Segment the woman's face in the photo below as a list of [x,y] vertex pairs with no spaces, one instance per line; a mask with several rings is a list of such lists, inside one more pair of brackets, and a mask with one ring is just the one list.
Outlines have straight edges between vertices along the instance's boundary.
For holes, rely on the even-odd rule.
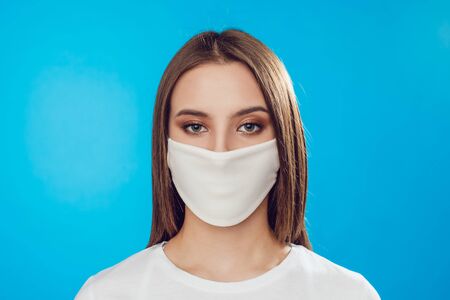
[[183,143],[205,148],[212,151],[222,152],[261,143],[275,138],[273,126],[261,91],[253,75],[246,65],[238,61],[222,65],[210,63],[198,66],[184,73],[179,79],[174,88],[171,99],[171,107],[169,123],[169,137],[176,141]]

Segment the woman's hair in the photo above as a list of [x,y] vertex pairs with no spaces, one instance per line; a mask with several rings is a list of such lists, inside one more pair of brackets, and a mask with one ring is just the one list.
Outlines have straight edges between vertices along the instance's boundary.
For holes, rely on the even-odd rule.
[[276,136],[280,162],[280,167],[276,182],[269,193],[268,204],[268,221],[277,239],[281,242],[299,244],[312,250],[305,224],[305,213],[307,189],[307,155],[304,131],[291,79],[282,62],[267,46],[251,35],[239,29],[229,29],[221,32],[207,31],[196,34],[182,46],[169,63],[161,79],[157,92],[154,110],[152,141],[152,177],[153,207],[150,239],[146,248],[165,240],[171,239],[180,230],[184,220],[184,204],[172,182],[166,159],[171,95],[177,81],[183,73],[202,64],[210,63],[223,64],[236,61],[245,64],[253,73],[265,98]]

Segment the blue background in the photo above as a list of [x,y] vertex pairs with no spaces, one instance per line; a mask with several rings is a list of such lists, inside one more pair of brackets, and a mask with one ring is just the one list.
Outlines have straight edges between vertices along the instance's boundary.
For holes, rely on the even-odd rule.
[[158,83],[167,64],[175,53],[193,34],[207,29],[222,30],[232,26],[243,29],[266,43],[284,62],[293,80],[306,130],[309,155],[309,188],[307,214],[309,234],[316,252],[339,264],[363,274],[377,290],[383,299],[448,299],[449,229],[450,104],[450,2],[446,1],[372,1],[278,2],[248,2],[232,1],[184,3],[171,1],[156,3],[129,1],[60,1],[0,2],[0,119],[1,137],[0,158],[1,242],[0,299],[72,299],[88,276],[114,264],[144,248],[149,238],[151,219],[151,167],[150,163],[152,110]]

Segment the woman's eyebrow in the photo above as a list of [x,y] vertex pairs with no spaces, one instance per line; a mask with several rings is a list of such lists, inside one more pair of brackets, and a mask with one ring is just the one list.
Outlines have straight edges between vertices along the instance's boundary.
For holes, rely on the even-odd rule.
[[[251,113],[253,112],[260,111],[267,113],[269,113],[267,109],[261,106],[251,106],[253,107],[248,107],[240,110],[233,114],[230,118],[233,118]],[[190,115],[207,118],[210,119],[211,117],[206,113],[198,110],[190,109],[182,109],[177,113],[175,117],[177,117],[183,115]]]

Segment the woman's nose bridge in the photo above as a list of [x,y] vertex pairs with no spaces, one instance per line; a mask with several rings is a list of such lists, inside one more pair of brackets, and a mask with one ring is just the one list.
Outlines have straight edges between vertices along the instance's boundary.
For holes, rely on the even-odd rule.
[[210,150],[218,152],[224,152],[232,150],[233,144],[233,135],[230,131],[231,124],[226,120],[225,119],[220,122],[216,123],[215,130],[213,131],[213,135],[209,138],[211,138],[210,144]]
[[230,151],[230,145],[231,143],[226,135],[227,134],[215,134],[217,135],[213,137],[212,140],[213,145],[211,150],[214,151],[219,152],[223,152]]

